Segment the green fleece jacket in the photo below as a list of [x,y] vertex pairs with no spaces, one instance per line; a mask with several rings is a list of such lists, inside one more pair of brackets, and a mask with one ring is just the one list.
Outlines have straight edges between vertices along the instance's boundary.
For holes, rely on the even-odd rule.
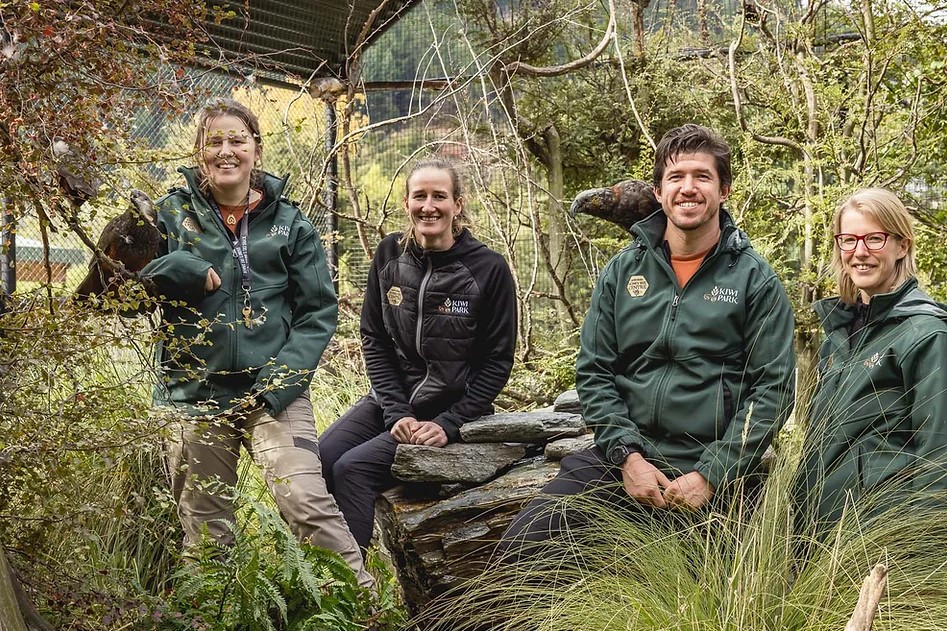
[[635,240],[608,263],[597,283],[581,335],[581,346],[576,368],[576,382],[585,420],[595,431],[595,442],[606,454],[617,445],[642,446],[646,458],[671,477],[696,470],[717,489],[757,469],[762,455],[792,409],[794,394],[793,314],[786,293],[769,265],[753,250],[745,233],[737,229],[726,211],[720,210],[721,238],[684,288],[680,287],[663,247],[667,217],[660,211],[632,227]]
[[[280,413],[308,387],[313,372],[337,325],[337,303],[319,234],[300,210],[283,196],[287,180],[266,174],[263,181],[264,199],[250,216],[248,238],[252,314],[263,321],[248,329],[242,315],[244,296],[240,263],[234,255],[228,231],[197,186],[195,169],[181,168],[188,187],[177,189],[159,200],[158,228],[164,236],[158,257],[142,271],[143,277],[152,281],[162,298],[162,317],[168,339],[158,347],[158,356],[161,379],[155,394],[156,403],[178,406],[191,413],[218,413],[233,407],[240,399],[252,395],[259,397],[272,414]],[[207,272],[212,266],[222,280],[220,288],[207,294],[204,289]]]
[[846,501],[856,501],[867,491],[890,482],[902,491],[947,489],[947,310],[920,290],[913,278],[892,293],[876,295],[870,301],[864,326],[852,335],[851,330],[857,308],[834,298],[817,302],[814,306],[827,336],[820,349],[820,380],[811,406],[800,490],[814,506],[816,517],[833,521],[839,517]]

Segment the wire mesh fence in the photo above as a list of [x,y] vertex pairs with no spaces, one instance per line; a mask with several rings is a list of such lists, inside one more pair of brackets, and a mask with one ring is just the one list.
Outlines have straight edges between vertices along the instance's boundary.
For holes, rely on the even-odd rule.
[[[322,233],[336,263],[340,293],[357,297],[364,288],[372,250],[385,233],[401,229],[404,172],[414,159],[434,155],[455,159],[462,167],[468,186],[466,202],[474,217],[477,236],[509,259],[516,273],[522,302],[548,312],[551,319],[564,320],[556,299],[558,289],[548,269],[557,263],[549,260],[542,239],[560,238],[573,253],[587,246],[567,223],[567,233],[556,235],[546,221],[550,214],[566,214],[561,200],[550,200],[543,175],[534,176],[532,161],[516,154],[521,148],[497,138],[514,136],[507,113],[451,2],[424,0],[402,15],[371,46],[362,59],[361,90],[353,97],[327,103],[288,81],[268,82],[266,73],[230,73],[192,69],[194,90],[205,96],[233,96],[258,114],[263,132],[263,168],[277,175],[290,174],[290,193]],[[96,200],[85,205],[80,217],[93,236],[109,218],[125,208],[130,189],[137,186],[155,197],[182,183],[176,168],[193,162],[194,116],[170,120],[156,108],[135,117],[128,155],[102,167],[106,187]],[[72,232],[62,231],[41,235],[36,213],[24,208],[19,221],[5,232],[4,291],[27,292],[46,286],[67,294],[83,276],[91,253]],[[652,2],[648,16],[649,30],[656,32],[677,20],[689,23],[700,18],[702,2]],[[572,293],[586,296],[604,253],[580,252],[580,273],[569,278]],[[943,208],[943,194],[927,189],[912,192],[920,212]],[[716,3],[714,15],[739,12],[746,3]],[[332,190],[337,190],[337,205],[328,202]],[[339,129],[331,128],[335,120],[343,121]]]
[[[203,97],[230,96],[250,107],[259,117],[263,134],[263,169],[280,176],[289,174],[288,197],[298,202],[323,235],[335,263],[340,294],[356,306],[365,287],[372,250],[385,233],[402,229],[405,173],[412,161],[435,155],[456,160],[469,185],[464,200],[474,219],[477,237],[505,255],[519,271],[521,296],[558,317],[549,298],[556,291],[544,268],[536,240],[540,229],[536,206],[545,203],[542,187],[483,132],[502,117],[496,98],[484,84],[469,77],[477,75],[470,52],[456,35],[462,27],[449,4],[428,0],[407,13],[371,46],[363,60],[362,88],[349,103],[345,95],[331,103],[312,97],[306,88],[265,81],[266,73],[240,74],[189,69],[195,93]],[[176,168],[193,164],[194,115],[171,119],[157,109],[140,112],[134,121],[128,155],[117,157],[114,164],[99,164],[105,183],[98,197],[82,206],[79,219],[93,239],[108,220],[126,208],[130,189],[139,188],[156,198],[183,182]],[[7,250],[11,269],[5,289],[23,294],[42,289],[68,296],[84,276],[92,254],[76,235],[65,229],[41,235],[37,213],[22,208],[14,231],[17,247]],[[527,180],[532,192],[511,195],[512,183]],[[337,204],[327,203],[332,188],[337,189]],[[335,117],[343,119],[339,130],[330,128]],[[337,161],[337,180],[332,179],[333,160]],[[453,86],[448,78],[463,79]]]

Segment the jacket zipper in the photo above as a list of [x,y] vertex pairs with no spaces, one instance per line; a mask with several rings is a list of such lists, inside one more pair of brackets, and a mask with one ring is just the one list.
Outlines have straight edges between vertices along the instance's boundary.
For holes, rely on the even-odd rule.
[[429,377],[429,368],[428,363],[422,353],[422,330],[424,311],[423,307],[426,289],[427,285],[432,274],[432,261],[428,259],[427,264],[427,268],[420,284],[418,293],[417,304],[418,315],[417,320],[415,336],[415,340],[416,352],[425,364],[425,375],[412,392],[409,398],[409,403],[413,403],[414,399],[425,384]]
[[[227,311],[226,315],[227,321],[234,323],[229,332],[231,353],[229,359],[229,370],[238,372],[237,361],[239,354],[239,337],[236,327],[241,325],[238,321],[238,314],[240,310],[238,306],[242,291],[241,270],[235,253],[230,231],[219,214],[212,209],[211,203],[204,201],[207,212],[212,216],[231,252],[230,262],[233,280],[231,296],[227,303]],[[248,220],[247,227],[248,233],[250,228]]]
[[[675,288],[675,292],[671,305],[665,343],[666,353],[670,358],[672,352],[672,335],[681,297],[685,288],[679,288],[677,277],[669,260],[664,260],[660,257],[657,257],[669,275]],[[663,375],[660,381],[654,398],[655,408],[651,420],[651,426],[658,430],[666,435],[664,428],[659,421],[659,416],[657,408],[657,402],[662,401],[671,375],[672,367],[669,361],[665,367]],[[703,260],[688,283],[689,284],[699,276],[704,268],[709,267],[710,262],[721,256],[721,252],[717,251]],[[724,240],[725,236],[721,235],[720,240]]]
[[[228,305],[228,321],[236,323],[230,332],[232,341],[231,370],[237,370],[237,359],[239,356],[239,336],[237,327],[242,325],[238,321],[240,309],[238,305],[242,291],[241,272],[235,252],[231,249],[231,275],[233,279],[231,295]],[[225,238],[230,239],[225,227]]]
[[[654,399],[654,409],[651,420],[651,426],[661,434],[665,434],[664,428],[660,421],[660,411],[658,408],[659,402],[663,401],[666,389],[670,379],[672,367],[670,362],[666,362],[663,370],[663,374],[658,385]],[[666,332],[665,346],[667,355],[671,356],[671,334],[673,327],[680,296],[676,288],[675,292],[671,305],[671,310]],[[677,281],[675,276],[675,286]]]

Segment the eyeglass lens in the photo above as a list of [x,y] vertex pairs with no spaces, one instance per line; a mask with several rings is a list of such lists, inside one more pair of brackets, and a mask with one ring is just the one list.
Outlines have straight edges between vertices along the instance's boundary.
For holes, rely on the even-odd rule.
[[888,237],[888,233],[882,232],[874,232],[864,235],[860,235],[844,233],[836,235],[835,239],[840,249],[844,251],[851,251],[855,250],[859,241],[863,241],[869,250],[881,250],[885,245]]

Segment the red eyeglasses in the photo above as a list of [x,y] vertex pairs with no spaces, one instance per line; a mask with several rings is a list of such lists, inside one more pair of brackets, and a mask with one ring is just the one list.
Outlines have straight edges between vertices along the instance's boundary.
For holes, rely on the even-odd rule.
[[843,251],[854,251],[857,247],[858,242],[862,241],[868,250],[875,251],[883,249],[887,241],[890,236],[897,236],[886,232],[871,232],[871,233],[860,235],[848,233],[841,233],[834,236],[835,244]]

